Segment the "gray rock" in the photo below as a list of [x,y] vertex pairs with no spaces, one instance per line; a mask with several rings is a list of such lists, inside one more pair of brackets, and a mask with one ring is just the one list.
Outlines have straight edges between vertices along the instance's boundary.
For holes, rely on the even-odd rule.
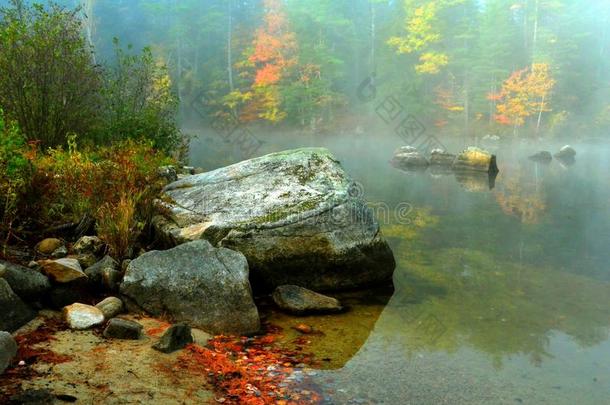
[[451,167],[455,161],[456,155],[452,154],[440,149],[435,149],[431,151],[430,165],[439,166],[444,166]]
[[109,320],[109,321],[102,335],[107,338],[121,339],[132,340],[137,340],[140,338],[143,327],[142,325],[134,321],[127,320],[118,318],[113,318]]
[[426,168],[429,164],[428,160],[415,148],[411,146],[403,146],[394,151],[394,155],[391,162],[394,166],[403,167],[407,167]]
[[564,159],[568,160],[570,159],[574,159],[576,155],[576,151],[570,146],[568,145],[564,145],[560,150],[560,151],[555,154],[555,158],[556,157],[560,159]]
[[86,269],[90,267],[98,262],[98,258],[95,254],[91,253],[83,253],[77,255],[72,258],[74,258],[78,261],[82,269]]
[[71,305],[64,307],[63,312],[64,319],[71,329],[80,330],[88,329],[101,324],[104,322],[104,315],[101,310],[95,307],[79,303],[76,303]]
[[120,288],[129,309],[141,309],[155,316],[167,315],[179,321],[183,321],[212,333],[225,333],[248,334],[259,331],[259,318],[257,309],[253,301],[248,275],[248,263],[241,253],[224,248],[214,248],[208,241],[200,240],[181,245],[170,250],[147,252],[130,263]]
[[294,314],[303,315],[313,313],[326,313],[341,312],[343,308],[337,299],[323,295],[301,287],[293,285],[286,285],[277,287],[272,296],[274,301],[281,309]]
[[551,162],[553,158],[550,152],[546,151],[540,151],[533,155],[529,156],[529,159],[535,161],[545,163]]
[[7,332],[0,331],[0,376],[11,363],[12,359],[17,355],[18,348],[17,344],[11,334]]
[[0,320],[0,330],[11,332],[13,332],[27,323],[36,316],[36,312],[23,302],[20,297],[15,294],[6,280],[0,277],[0,309],[1,313]]
[[32,269],[2,261],[0,261],[0,277],[6,280],[15,294],[26,301],[40,301],[51,288],[50,282],[46,276]]
[[107,255],[97,263],[85,269],[85,273],[93,285],[98,286],[102,286],[114,290],[117,286],[118,279],[120,278],[121,274],[119,270],[119,264],[111,257]]
[[84,254],[88,253],[96,255],[104,248],[104,243],[99,237],[95,236],[83,236],[76,241],[72,247],[72,251],[77,254]]
[[469,147],[459,154],[456,158],[452,166],[454,171],[474,171],[488,173],[498,173],[498,168],[496,162],[496,156],[485,150],[475,147]]
[[181,349],[194,342],[190,326],[186,324],[177,324],[171,326],[163,335],[158,342],[153,345],[154,349],[164,353],[171,353]]
[[52,252],[51,257],[57,259],[66,257],[68,255],[68,251],[66,247],[64,246],[60,246]]
[[123,302],[119,298],[115,297],[108,297],[97,304],[96,308],[100,309],[104,315],[105,319],[113,318],[119,314],[124,310]]
[[380,232],[378,223],[352,181],[329,151],[322,148],[305,148],[276,153],[252,159],[213,171],[192,176],[168,185],[165,190],[166,196],[173,202],[167,205],[169,218],[156,216],[154,224],[160,238],[170,246],[198,239],[207,239],[214,245],[239,251],[245,255],[250,266],[252,278],[255,284],[271,290],[281,284],[296,284],[319,290],[331,290],[366,286],[391,280],[395,262],[392,252]]
[[83,272],[78,260],[71,258],[64,258],[60,259],[39,261],[42,267],[42,272],[48,276],[52,280],[58,283],[68,283],[80,279],[87,278],[86,274]]

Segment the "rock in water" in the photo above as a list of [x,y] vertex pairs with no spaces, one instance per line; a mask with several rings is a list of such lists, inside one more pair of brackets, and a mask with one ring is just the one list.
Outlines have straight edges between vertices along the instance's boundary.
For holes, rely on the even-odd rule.
[[23,302],[20,297],[15,294],[6,280],[0,277],[0,330],[11,332],[13,332],[27,323],[36,316],[36,312]]
[[36,245],[35,249],[40,253],[47,255],[51,255],[54,251],[65,245],[61,240],[54,238],[48,238],[41,241]]
[[485,150],[475,147],[469,147],[458,155],[453,164],[453,169],[456,171],[476,171],[488,173],[498,173],[498,168],[496,162],[496,156]]
[[6,280],[13,291],[21,298],[26,301],[40,301],[51,288],[51,284],[46,276],[32,269],[9,263],[10,262],[0,261],[0,277]]
[[10,333],[2,331],[0,331],[0,376],[10,364],[12,360],[17,354],[18,347],[14,339]]
[[41,261],[42,271],[54,281],[60,283],[68,283],[83,278],[87,278],[86,274],[82,270],[78,260],[70,258],[64,258],[62,259]]
[[211,333],[224,333],[247,334],[257,332],[260,326],[258,311],[254,303],[248,277],[249,273],[247,261],[241,253],[224,248],[214,248],[208,241],[200,240],[184,244],[165,251],[151,251],[130,262],[120,289],[128,306],[134,309],[141,309],[155,316],[167,315],[179,321],[183,321]]
[[79,303],[77,303],[64,307],[63,312],[64,318],[66,322],[71,329],[82,330],[87,329],[102,324],[104,321],[104,315],[101,310],[95,307]]
[[529,157],[529,159],[537,162],[546,163],[550,162],[553,158],[550,152],[546,151],[541,151]]
[[166,196],[174,202],[168,205],[172,219],[157,217],[154,223],[161,237],[173,245],[204,238],[216,245],[239,251],[246,256],[251,269],[253,281],[269,290],[284,284],[295,284],[318,290],[332,290],[365,286],[391,280],[395,262],[391,250],[381,235],[378,223],[363,199],[359,189],[328,150],[321,148],[305,148],[276,153],[241,162],[221,169],[185,178],[166,187]]
[[428,160],[415,148],[411,146],[403,146],[394,151],[394,155],[391,162],[394,166],[400,167],[413,168],[413,167],[420,168],[426,168],[429,164]]
[[456,156],[441,149],[435,149],[431,151],[430,165],[437,166],[444,166],[451,167],[455,160]]
[[127,320],[118,318],[114,318],[109,321],[102,335],[107,338],[123,339],[132,340],[136,340],[140,338],[143,327],[142,325],[134,321]]
[[164,353],[171,353],[177,350],[183,349],[184,347],[194,342],[190,326],[183,324],[176,324],[167,329],[159,341],[153,345],[153,348]]
[[102,311],[104,315],[105,319],[113,318],[119,314],[124,310],[123,302],[119,298],[115,297],[109,297],[98,303],[95,307]]
[[570,146],[566,145],[561,148],[559,152],[555,154],[555,158],[556,157],[560,159],[564,159],[567,160],[574,159],[576,155],[576,151]]
[[324,313],[341,312],[343,308],[337,299],[323,295],[301,287],[292,285],[286,285],[277,287],[272,296],[275,303],[282,309],[288,312],[299,315],[314,313]]

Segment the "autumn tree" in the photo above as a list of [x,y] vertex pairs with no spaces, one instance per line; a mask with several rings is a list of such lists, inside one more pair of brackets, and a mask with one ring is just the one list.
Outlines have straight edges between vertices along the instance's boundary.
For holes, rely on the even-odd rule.
[[540,63],[514,72],[504,81],[501,91],[497,93],[491,93],[488,97],[493,100],[497,101],[495,118],[498,123],[505,125],[512,125],[515,136],[518,127],[525,123],[527,118],[533,115],[537,115],[537,127],[539,127],[542,113],[546,111],[551,111],[549,104],[549,98],[555,82],[550,73],[550,68],[548,64]]

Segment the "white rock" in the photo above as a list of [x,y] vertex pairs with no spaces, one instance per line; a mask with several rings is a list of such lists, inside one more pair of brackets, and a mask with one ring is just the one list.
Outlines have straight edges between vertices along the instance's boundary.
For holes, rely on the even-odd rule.
[[105,318],[103,312],[99,309],[95,307],[78,303],[77,303],[64,307],[63,312],[64,318],[71,329],[84,330],[103,323]]

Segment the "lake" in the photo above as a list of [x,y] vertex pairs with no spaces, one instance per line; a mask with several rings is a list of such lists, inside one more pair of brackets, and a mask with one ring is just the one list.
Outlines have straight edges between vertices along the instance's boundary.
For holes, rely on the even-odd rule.
[[[319,370],[310,373],[317,389],[323,390],[327,403],[446,404],[589,404],[610,403],[610,165],[607,158],[610,147],[597,144],[576,144],[577,156],[572,166],[554,160],[548,165],[532,162],[526,157],[542,149],[557,152],[562,144],[507,142],[494,145],[500,171],[491,190],[488,177],[458,178],[452,174],[410,173],[390,166],[393,149],[403,144],[397,135],[348,134],[320,137],[277,134],[257,137],[264,142],[256,155],[301,146],[326,146],[339,158],[375,211],[397,261],[393,292],[385,289],[337,294],[352,309],[344,314],[296,319],[262,306],[268,320],[287,328],[299,320],[309,323],[324,334],[311,337],[309,348],[322,362]],[[190,164],[211,169],[241,160],[238,145],[209,132],[193,140]],[[444,142],[452,153],[459,151],[465,144],[464,140]],[[298,335],[287,331],[286,345]]]

